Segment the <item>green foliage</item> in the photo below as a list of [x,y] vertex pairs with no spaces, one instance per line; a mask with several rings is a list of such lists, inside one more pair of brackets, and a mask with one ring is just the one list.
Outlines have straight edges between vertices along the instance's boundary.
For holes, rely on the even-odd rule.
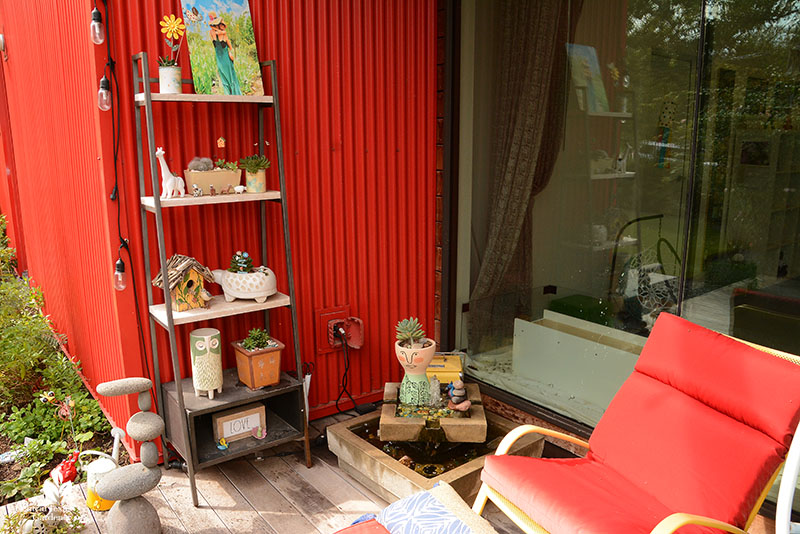
[[6,233],[7,223],[5,216],[0,213],[0,277],[14,274],[17,267],[15,249],[9,247],[10,241]]
[[[25,508],[6,517],[0,530],[0,534],[17,534],[23,531],[23,525],[29,520],[42,520],[45,516],[44,512],[34,509]],[[60,524],[47,531],[51,534],[76,534],[83,531],[84,525],[81,519],[80,512],[76,507],[69,509],[63,509],[64,518]]]
[[268,169],[271,165],[269,160],[264,155],[252,155],[240,159],[240,168],[244,169],[249,173],[254,174],[263,169]]
[[236,273],[249,273],[253,272],[253,264],[252,257],[246,252],[237,251],[232,257],[228,271]]
[[247,338],[242,343],[243,348],[249,351],[257,350],[266,348],[272,345],[271,337],[265,330],[258,328],[250,330]]
[[226,159],[220,159],[216,160],[214,164],[216,169],[217,168],[229,170],[238,170],[238,164],[235,162],[231,162],[224,160]]
[[177,58],[171,58],[162,56],[158,56],[158,65],[164,67],[173,66],[177,66]]
[[[226,30],[234,50],[234,68],[243,94],[251,94],[255,91],[263,88],[261,72],[257,54],[251,17],[244,14],[234,19],[230,13],[219,13],[227,27]],[[222,94],[223,90],[217,69],[216,54],[207,31],[208,27],[198,23],[190,23],[187,19],[187,30],[186,37],[189,48],[192,73],[195,92],[202,94]]]
[[399,321],[396,327],[397,339],[403,344],[407,344],[407,346],[411,346],[425,337],[425,332],[422,327],[417,318],[412,317]]

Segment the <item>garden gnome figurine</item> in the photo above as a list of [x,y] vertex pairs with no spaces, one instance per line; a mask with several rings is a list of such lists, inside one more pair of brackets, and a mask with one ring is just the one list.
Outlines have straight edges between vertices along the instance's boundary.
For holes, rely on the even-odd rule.
[[221,358],[221,350],[220,331],[213,328],[202,328],[190,331],[190,342],[192,369],[192,379],[196,397],[206,393],[210,401],[214,399],[215,392],[222,393],[223,376]]
[[426,372],[428,366],[435,355],[435,342],[425,337],[424,331],[416,318],[411,318],[400,321],[397,326],[397,341],[395,345],[396,357],[405,370],[405,375],[401,383],[399,393],[399,400],[401,404],[420,406],[429,406],[431,398],[430,385]]

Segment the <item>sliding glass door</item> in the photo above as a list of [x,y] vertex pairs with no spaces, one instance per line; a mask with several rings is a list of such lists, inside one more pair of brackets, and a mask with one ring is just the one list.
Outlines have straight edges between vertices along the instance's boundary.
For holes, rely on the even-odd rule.
[[667,310],[714,329],[782,349],[800,352],[795,332],[800,323],[800,137],[792,125],[800,126],[798,5],[794,2],[718,1],[706,6],[700,1],[589,0],[463,0],[462,5],[459,141],[459,206],[456,340],[469,353],[468,374],[585,424],[594,425],[632,367],[657,315]]

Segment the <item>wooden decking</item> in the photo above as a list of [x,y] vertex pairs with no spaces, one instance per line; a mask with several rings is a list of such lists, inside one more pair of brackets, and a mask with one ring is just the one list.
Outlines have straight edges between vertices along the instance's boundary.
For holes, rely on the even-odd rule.
[[[193,507],[187,476],[179,470],[165,470],[159,486],[145,495],[158,511],[164,534],[256,533],[261,534],[329,534],[350,524],[363,514],[376,513],[389,503],[338,469],[336,457],[322,445],[313,448],[314,465],[310,469],[305,466],[301,445],[297,444],[268,451],[262,459],[251,457],[224,463],[201,471],[196,475],[200,507]],[[91,512],[85,505],[85,486],[75,486],[67,499],[68,504],[80,508],[86,527],[84,532],[88,534],[113,534],[105,524],[105,512]],[[500,534],[516,534],[522,532],[490,503],[484,513]],[[774,523],[759,516],[750,532],[754,534],[774,533]],[[328,425],[348,417],[339,415],[312,422],[314,438]],[[27,503],[19,502],[10,505],[0,512],[3,516],[24,507]]]

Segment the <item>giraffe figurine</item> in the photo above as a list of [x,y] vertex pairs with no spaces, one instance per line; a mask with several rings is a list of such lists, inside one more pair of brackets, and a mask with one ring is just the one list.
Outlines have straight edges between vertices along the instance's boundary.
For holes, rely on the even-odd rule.
[[185,188],[183,179],[179,176],[175,175],[171,173],[164,157],[165,152],[162,147],[157,147],[156,154],[160,166],[162,181],[161,187],[162,191],[160,198],[163,200],[176,196],[185,197]]

